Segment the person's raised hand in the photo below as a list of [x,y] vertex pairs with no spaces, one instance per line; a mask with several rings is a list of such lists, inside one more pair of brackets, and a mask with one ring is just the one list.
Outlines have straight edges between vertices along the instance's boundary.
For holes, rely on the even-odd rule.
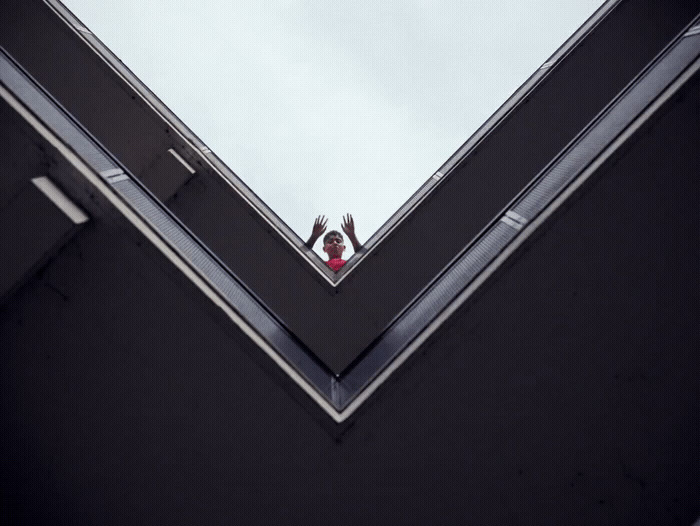
[[354,221],[351,214],[348,213],[344,218],[342,226],[342,230],[346,233],[352,244],[355,251],[356,252],[361,249],[361,245],[357,238],[355,234],[355,228]]
[[343,225],[342,223],[343,230],[352,244],[352,248],[357,252],[362,246],[358,240],[355,234],[355,222],[352,218],[352,214],[349,214],[343,218]]
[[354,221],[351,214],[348,213],[343,219],[342,230],[347,234],[349,238],[353,238],[355,234],[355,230]]
[[325,232],[328,219],[321,215],[316,218],[313,226],[312,233],[312,237],[317,238]]

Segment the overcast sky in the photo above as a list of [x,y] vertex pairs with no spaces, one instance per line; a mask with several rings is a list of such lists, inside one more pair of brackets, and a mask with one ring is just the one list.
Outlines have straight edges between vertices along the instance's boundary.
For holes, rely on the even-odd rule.
[[[308,238],[314,218],[321,213],[329,217],[329,228],[339,229],[343,213],[352,212],[360,242],[367,240],[557,48],[602,4],[602,0],[391,1],[359,0],[348,2],[277,0],[263,3],[201,0],[196,2],[63,0],[67,7],[303,239]],[[315,247],[321,255],[320,241]]]

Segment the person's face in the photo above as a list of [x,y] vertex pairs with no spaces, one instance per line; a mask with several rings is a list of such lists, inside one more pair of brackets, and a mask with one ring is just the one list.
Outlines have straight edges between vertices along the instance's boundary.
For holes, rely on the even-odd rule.
[[345,246],[341,237],[336,235],[334,235],[325,242],[323,250],[328,254],[329,259],[341,258],[342,254],[345,249]]

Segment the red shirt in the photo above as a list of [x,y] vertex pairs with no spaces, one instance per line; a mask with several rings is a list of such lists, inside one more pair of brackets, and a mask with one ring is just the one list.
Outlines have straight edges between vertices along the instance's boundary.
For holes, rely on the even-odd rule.
[[335,259],[331,259],[326,262],[329,267],[336,272],[346,263],[346,260],[345,260],[338,258],[333,258]]

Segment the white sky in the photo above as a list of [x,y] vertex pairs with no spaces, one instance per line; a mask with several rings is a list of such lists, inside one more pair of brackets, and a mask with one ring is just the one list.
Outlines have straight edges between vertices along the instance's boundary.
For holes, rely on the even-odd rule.
[[[329,217],[328,229],[340,229],[343,213],[352,212],[360,241],[364,243],[599,6],[604,0],[390,1],[355,0],[347,3],[304,0],[275,0],[264,3],[203,0],[197,2],[61,0],[97,36],[283,220],[305,241],[317,214]],[[320,240],[314,248],[322,256]],[[345,255],[353,254],[350,243]]]

